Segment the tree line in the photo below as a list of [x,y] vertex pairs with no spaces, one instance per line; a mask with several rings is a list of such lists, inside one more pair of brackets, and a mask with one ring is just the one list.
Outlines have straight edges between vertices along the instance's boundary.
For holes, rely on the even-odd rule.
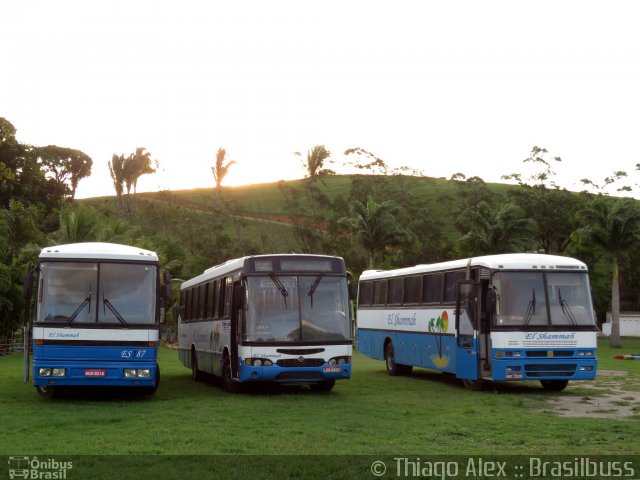
[[[556,185],[552,163],[562,161],[558,156],[549,161],[547,150],[535,146],[523,163],[539,168],[531,177],[513,173],[504,176],[517,185],[488,185],[480,178],[457,173],[447,180],[435,180],[410,167],[392,168],[371,152],[357,146],[346,150],[347,165],[360,173],[350,176],[347,193],[333,194],[329,178],[337,174],[328,148],[318,144],[304,154],[296,152],[307,173],[302,182],[279,182],[280,214],[286,218],[287,235],[276,238],[269,223],[247,221],[245,206],[223,191],[222,183],[236,161],[228,159],[226,150],[219,147],[211,168],[216,194],[191,203],[168,191],[157,192],[152,200],[135,199],[138,177],[155,172],[159,165],[143,147],[127,156],[114,154],[108,165],[117,200],[91,199],[73,205],[77,182],[91,173],[91,159],[80,151],[53,146],[35,147],[18,143],[14,126],[0,118],[0,245],[6,246],[0,254],[0,342],[13,334],[22,317],[22,280],[29,265],[35,264],[41,246],[87,241],[106,241],[135,245],[155,251],[176,280],[175,285],[214,264],[242,255],[290,251],[332,254],[344,257],[351,271],[360,272],[368,268],[391,268],[471,256],[522,251],[536,251],[577,257],[589,264],[595,305],[598,312],[613,311],[612,343],[619,344],[617,316],[620,309],[640,310],[640,285],[638,275],[640,216],[636,200],[607,196],[602,189],[628,177],[620,171],[601,182],[582,181],[594,191],[570,192]],[[137,206],[123,211],[123,202]]]

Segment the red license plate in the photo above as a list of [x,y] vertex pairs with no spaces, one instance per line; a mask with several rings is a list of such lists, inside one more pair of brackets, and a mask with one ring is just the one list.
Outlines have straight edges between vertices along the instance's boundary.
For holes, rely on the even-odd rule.
[[84,374],[85,377],[105,377],[106,375],[106,370],[104,369],[85,369]]

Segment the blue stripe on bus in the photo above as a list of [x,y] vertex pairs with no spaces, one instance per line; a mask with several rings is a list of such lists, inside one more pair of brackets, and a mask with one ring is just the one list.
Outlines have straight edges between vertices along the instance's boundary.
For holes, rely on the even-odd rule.
[[449,334],[443,334],[420,332],[399,332],[379,330],[358,329],[358,350],[362,353],[375,359],[384,360],[385,356],[384,349],[385,343],[388,338],[393,342],[395,362],[399,364],[410,365],[451,373],[455,373],[456,367],[456,337]]

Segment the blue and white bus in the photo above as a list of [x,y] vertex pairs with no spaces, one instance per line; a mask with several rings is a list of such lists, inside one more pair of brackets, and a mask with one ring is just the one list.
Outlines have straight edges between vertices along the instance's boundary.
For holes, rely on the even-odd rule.
[[242,257],[208,269],[202,274],[183,283],[181,287],[180,314],[178,323],[179,355],[181,362],[192,370],[192,377],[197,381],[203,371],[221,377],[223,388],[236,393],[241,382],[276,382],[282,384],[307,384],[315,391],[330,391],[337,380],[351,378],[352,343],[348,275],[342,258],[316,255],[276,254]]
[[478,389],[487,381],[513,381],[538,380],[546,390],[560,391],[565,388],[570,380],[591,380],[595,378],[597,366],[596,351],[597,330],[590,292],[588,272],[585,264],[572,258],[538,254],[502,254],[385,271],[364,271],[359,282],[357,326],[358,350],[375,359],[385,360],[389,375],[410,374],[413,366],[455,374],[469,388]]
[[[33,382],[38,392],[45,396],[59,396],[66,387],[89,386],[122,387],[136,387],[145,393],[154,393],[159,384],[160,374],[157,358],[161,317],[161,289],[158,258],[154,252],[135,247],[108,243],[79,243],[43,248],[40,254],[38,266],[27,285],[36,279],[34,316],[32,325],[33,347]],[[27,297],[27,319],[30,301]]]

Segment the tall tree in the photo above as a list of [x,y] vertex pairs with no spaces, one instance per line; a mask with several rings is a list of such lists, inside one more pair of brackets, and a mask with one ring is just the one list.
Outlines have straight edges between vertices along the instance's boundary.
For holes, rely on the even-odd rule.
[[[311,182],[315,182],[319,178],[325,175],[332,175],[336,173],[332,170],[324,167],[331,155],[330,151],[328,151],[324,145],[317,145],[308,151],[304,165],[307,171],[307,175]],[[300,152],[295,152],[296,156],[301,156]]]
[[127,187],[127,194],[130,194],[130,188],[133,186],[135,196],[137,188],[137,181],[142,175],[155,173],[158,167],[158,162],[151,159],[151,154],[143,147],[137,147],[135,152],[130,155],[125,161],[124,167],[125,179],[125,183]]
[[218,150],[216,154],[215,165],[211,167],[212,173],[216,184],[216,188],[218,197],[219,197],[221,190],[221,185],[229,170],[232,165],[236,164],[235,160],[228,161],[226,157],[227,153],[225,149],[221,147]]
[[369,196],[366,203],[358,201],[354,202],[350,217],[342,219],[342,223],[346,225],[354,236],[367,252],[368,267],[373,269],[376,262],[381,260],[381,254],[388,246],[396,246],[407,240],[410,235],[406,230],[402,229],[396,220],[395,214],[398,206],[392,201],[388,200],[378,204],[373,197]]
[[91,158],[86,154],[79,150],[53,145],[37,148],[36,151],[42,166],[55,180],[59,185],[68,185],[72,201],[75,197],[76,190],[80,180],[90,175],[93,162]]
[[536,225],[534,221],[526,217],[522,209],[513,203],[506,203],[494,208],[482,200],[475,208],[469,208],[458,217],[456,227],[465,234],[458,241],[458,246],[462,253],[469,255],[480,255],[516,252],[525,250],[532,247],[532,239],[536,229]]
[[119,155],[113,154],[111,160],[108,165],[110,174],[116,193],[118,204],[122,203],[121,202],[122,195],[124,191],[124,186],[126,177],[125,166],[126,160],[124,155]]
[[621,198],[614,200],[600,196],[593,199],[590,205],[578,212],[578,218],[582,226],[574,234],[576,241],[591,244],[610,258],[612,268],[611,289],[611,301],[612,321],[610,343],[612,347],[621,347],[619,319],[620,311],[620,262],[624,260],[628,252],[640,239],[640,209],[636,204],[635,200]]

